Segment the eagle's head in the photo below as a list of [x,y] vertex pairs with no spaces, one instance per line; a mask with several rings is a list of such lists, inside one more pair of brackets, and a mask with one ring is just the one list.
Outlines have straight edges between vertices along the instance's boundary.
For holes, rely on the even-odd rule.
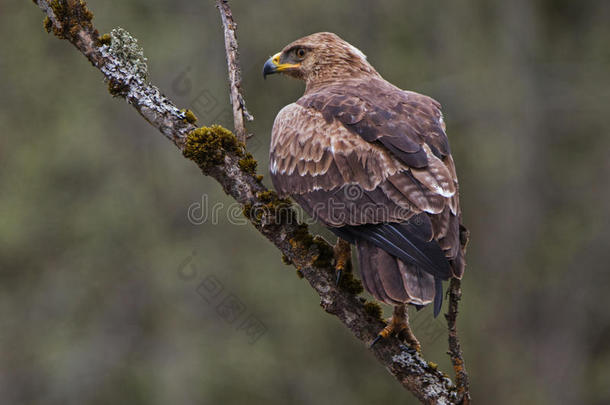
[[289,44],[284,49],[267,60],[263,68],[263,76],[276,73],[282,73],[305,81],[308,87],[315,84],[330,80],[336,80],[340,78],[351,77],[362,75],[378,75],[374,68],[367,62],[366,57],[361,51],[333,33],[321,32],[304,37]]

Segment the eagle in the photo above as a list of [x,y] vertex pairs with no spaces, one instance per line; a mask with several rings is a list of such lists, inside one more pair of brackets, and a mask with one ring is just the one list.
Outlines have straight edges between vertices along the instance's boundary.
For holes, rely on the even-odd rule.
[[270,172],[273,185],[281,197],[291,197],[310,215],[342,239],[356,246],[361,279],[365,288],[376,300],[394,306],[393,316],[387,327],[381,331],[373,343],[384,337],[406,331],[408,339],[419,348],[419,344],[409,329],[406,304],[420,308],[433,302],[435,318],[441,310],[443,295],[442,281],[462,277],[465,267],[464,259],[467,231],[461,223],[457,175],[448,140],[440,104],[428,96],[400,89],[382,78],[361,51],[333,33],[320,32],[295,40],[265,62],[262,76],[281,73],[306,82],[303,97],[281,109],[273,124],[270,151]]

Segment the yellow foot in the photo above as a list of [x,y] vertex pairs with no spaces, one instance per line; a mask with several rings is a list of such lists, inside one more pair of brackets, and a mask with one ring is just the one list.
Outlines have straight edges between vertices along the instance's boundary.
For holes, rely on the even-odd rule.
[[349,266],[351,257],[351,248],[350,243],[340,238],[338,238],[336,243],[334,247],[335,265],[336,275],[336,285],[340,285],[339,284],[343,271]]
[[394,335],[403,340],[410,346],[410,348],[418,352],[421,352],[421,345],[411,330],[408,321],[408,316],[406,306],[405,304],[401,304],[394,307],[393,315],[388,324],[383,330],[381,330],[369,347],[373,347],[379,340],[387,338],[390,336]]

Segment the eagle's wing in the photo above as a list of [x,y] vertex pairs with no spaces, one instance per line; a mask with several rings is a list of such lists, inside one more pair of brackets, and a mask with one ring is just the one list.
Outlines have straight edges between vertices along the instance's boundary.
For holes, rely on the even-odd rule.
[[278,115],[273,126],[270,162],[273,183],[280,194],[292,196],[309,213],[348,240],[365,239],[409,263],[416,264],[437,278],[446,279],[453,275],[460,278],[463,268],[459,239],[459,208],[457,196],[457,180],[438,103],[426,96],[400,90],[384,81],[379,83],[346,83],[304,96],[297,103],[288,105]]

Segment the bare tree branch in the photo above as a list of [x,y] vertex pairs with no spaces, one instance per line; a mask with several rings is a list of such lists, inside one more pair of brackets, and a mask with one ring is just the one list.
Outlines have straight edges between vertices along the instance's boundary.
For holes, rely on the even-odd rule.
[[[133,38],[127,35],[125,31],[113,30],[113,34],[100,36],[91,21],[93,17],[83,0],[34,0],[46,15],[44,27],[60,38],[68,40],[105,76],[111,94],[125,99],[154,127],[172,141],[185,156],[196,162],[204,174],[212,177],[218,181],[226,193],[244,206],[244,214],[258,231],[272,242],[284,256],[285,260],[292,263],[320,297],[322,308],[339,319],[357,339],[368,345],[385,325],[375,304],[365,302],[358,294],[362,289],[361,284],[348,273],[342,276],[339,286],[335,286],[335,272],[332,247],[320,238],[311,236],[306,225],[297,223],[297,216],[287,200],[279,199],[276,194],[265,187],[256,173],[256,163],[245,147],[230,131],[218,126],[196,128],[188,114],[179,109],[146,79],[145,64],[141,59]],[[380,342],[371,350],[380,363],[407,389],[413,393],[421,402],[429,404],[459,404],[467,392],[461,394],[451,380],[433,364],[426,361],[420,353],[411,350],[393,336]]]
[[252,121],[253,118],[246,108],[245,101],[241,92],[241,71],[239,63],[238,45],[236,37],[236,24],[233,18],[231,10],[228,4],[227,0],[216,0],[216,4],[220,14],[223,26],[229,82],[230,82],[230,93],[234,119],[234,133],[240,141],[245,143],[248,136],[246,130],[244,121]]
[[456,377],[456,384],[458,391],[458,395],[463,398],[462,403],[466,405],[470,404],[469,378],[465,366],[457,331],[457,326],[458,304],[461,298],[461,280],[455,279],[451,279],[448,293],[449,295],[449,307],[448,312],[445,316],[448,324],[448,329],[449,353]]

